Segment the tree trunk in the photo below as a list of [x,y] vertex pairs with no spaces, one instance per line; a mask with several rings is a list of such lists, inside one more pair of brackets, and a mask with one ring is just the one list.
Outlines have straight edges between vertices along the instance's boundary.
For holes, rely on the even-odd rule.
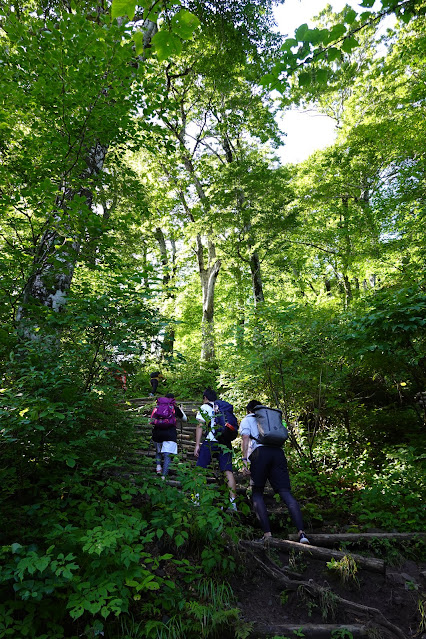
[[349,270],[352,259],[352,245],[349,227],[349,201],[347,196],[342,197],[342,213],[340,222],[343,229],[344,235],[343,239],[344,241],[343,260],[342,269],[343,274],[342,283],[344,295],[344,308],[347,309],[352,300],[352,290],[349,278]]
[[[263,285],[262,281],[260,261],[257,250],[253,250],[250,255],[249,261],[252,283],[253,297],[255,306],[264,301]],[[228,164],[232,163],[234,160],[234,155],[227,135],[225,135],[222,141],[222,144]],[[242,190],[238,190],[237,195],[237,206],[242,213],[244,203],[246,199]],[[250,249],[253,247],[253,242],[251,236],[251,220],[245,224],[245,231],[248,233]]]
[[[202,299],[203,309],[201,330],[202,334],[201,361],[206,361],[213,360],[215,356],[214,316],[214,291],[221,264],[220,260],[217,261],[214,244],[208,241],[209,255],[209,261],[206,269],[204,265],[204,257],[202,256],[200,261],[200,250],[198,251],[199,259],[199,270],[202,289]],[[201,239],[198,235],[197,241],[201,244]],[[201,245],[201,253],[203,249]]]
[[[85,160],[87,167],[78,177],[81,186],[77,188],[63,187],[63,196],[57,204],[57,213],[51,225],[43,235],[36,249],[32,272],[25,286],[23,294],[23,305],[18,309],[17,316],[18,323],[22,322],[27,314],[23,306],[28,303],[35,302],[59,312],[63,309],[71,284],[75,268],[81,249],[81,238],[76,235],[75,231],[68,222],[68,204],[78,196],[84,198],[88,209],[92,209],[93,193],[84,185],[88,179],[102,172],[109,144],[97,141],[91,148],[87,148],[87,154]],[[156,30],[156,24],[149,21],[144,21],[144,46],[148,47],[151,39]],[[84,149],[84,137],[80,142]]]
[[[68,203],[78,196],[84,197],[87,208],[91,210],[93,197],[91,191],[82,187],[77,191],[67,190],[57,204],[58,208],[51,225],[42,236],[37,247],[33,264],[32,273],[25,286],[23,296],[23,305],[18,309],[17,318],[18,323],[24,320],[27,314],[23,306],[32,302],[36,302],[57,312],[61,311],[65,304],[67,295],[70,288],[76,264],[81,248],[81,242],[70,227],[68,220]],[[97,144],[89,152],[87,160],[88,169],[80,177],[82,180],[97,174],[102,170],[107,150],[107,147]],[[68,241],[71,236],[73,241]]]
[[[169,287],[170,281],[174,278],[175,272],[176,246],[174,240],[171,240],[172,250],[171,261],[169,258],[166,241],[163,231],[160,227],[157,227],[154,234],[159,246],[161,257],[161,262],[163,266],[163,291],[166,301],[175,301],[175,293],[173,289]],[[173,323],[166,326],[163,340],[161,348],[161,359],[163,360],[166,355],[171,355],[174,349],[175,331]]]
[[264,302],[263,284],[262,282],[260,262],[258,254],[255,250],[250,256],[250,267],[252,282],[253,294],[254,298],[255,306],[260,303]]
[[245,304],[243,287],[242,274],[238,265],[234,272],[236,282],[237,298],[236,319],[237,319],[235,328],[236,334],[236,342],[237,350],[241,350],[244,346],[245,336]]
[[[215,285],[221,266],[221,262],[217,259],[215,246],[210,236],[212,230],[207,238],[207,246],[208,262],[206,268],[204,255],[205,251],[201,235],[197,233],[196,242],[196,251],[200,280],[202,291],[202,313],[201,330],[202,340],[200,357],[201,361],[209,361],[215,358],[214,306]],[[191,178],[196,189],[197,194],[204,207],[208,210],[209,203],[203,187],[195,172],[195,169],[191,160],[188,156],[184,145],[183,132],[177,136],[182,148],[184,164]],[[190,220],[195,223],[195,219],[185,197],[184,193],[180,190],[180,199]]]

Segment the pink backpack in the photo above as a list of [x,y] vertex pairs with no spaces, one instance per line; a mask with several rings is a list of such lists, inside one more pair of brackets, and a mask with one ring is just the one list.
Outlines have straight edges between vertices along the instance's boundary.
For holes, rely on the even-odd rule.
[[150,422],[154,427],[161,428],[168,428],[176,425],[175,404],[175,398],[159,397],[157,400],[157,406],[153,410],[151,416]]

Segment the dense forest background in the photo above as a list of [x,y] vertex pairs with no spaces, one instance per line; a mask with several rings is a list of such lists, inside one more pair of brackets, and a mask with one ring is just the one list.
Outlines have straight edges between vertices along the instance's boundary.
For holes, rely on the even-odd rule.
[[[219,506],[227,496],[207,490],[195,514],[189,495],[201,479],[189,462],[176,465],[183,490],[159,485],[148,460],[141,459],[139,477],[132,484],[120,470],[129,451],[136,445],[129,398],[148,395],[150,372],[160,368],[178,399],[199,400],[208,384],[233,403],[240,418],[252,397],[282,410],[290,429],[289,458],[295,489],[310,527],[419,531],[424,529],[426,368],[425,335],[426,22],[424,1],[382,0],[378,11],[366,0],[358,12],[348,6],[336,15],[329,6],[317,17],[314,29],[302,24],[287,40],[274,26],[272,0],[144,1],[138,5],[126,0],[19,0],[11,5],[0,1],[0,386],[1,518],[0,637],[195,637],[248,635],[225,579],[239,567],[237,541],[252,532]],[[285,139],[275,116],[292,105],[317,109],[335,119],[338,134],[335,143],[297,165],[281,164],[278,152]],[[125,396],[116,378],[123,368],[128,373]]]

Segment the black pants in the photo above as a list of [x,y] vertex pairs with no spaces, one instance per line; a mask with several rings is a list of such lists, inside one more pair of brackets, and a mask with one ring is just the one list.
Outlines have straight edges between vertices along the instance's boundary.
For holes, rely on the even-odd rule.
[[152,388],[152,392],[155,393],[156,393],[157,388],[159,383],[159,380],[155,378],[150,378],[150,383]]
[[292,494],[286,459],[282,448],[267,446],[258,446],[250,456],[250,469],[253,486],[253,508],[262,528],[263,532],[271,532],[269,519],[263,495],[265,484],[268,479],[275,492],[279,494],[281,499],[286,505],[293,523],[297,530],[303,530],[303,520],[299,504]]

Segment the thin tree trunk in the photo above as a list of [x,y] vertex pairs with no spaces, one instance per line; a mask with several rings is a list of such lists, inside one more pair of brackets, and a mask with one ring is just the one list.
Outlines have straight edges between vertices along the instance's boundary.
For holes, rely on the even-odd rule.
[[260,260],[257,251],[254,251],[250,256],[250,267],[254,300],[256,306],[260,303],[264,302],[263,284],[261,274]]
[[342,280],[344,295],[344,308],[347,309],[352,301],[352,291],[348,273],[350,266],[352,250],[352,246],[349,228],[349,204],[348,197],[342,197],[343,212],[341,216],[341,221],[344,231],[344,244],[343,271],[343,282]]
[[[202,340],[200,357],[201,361],[209,361],[215,358],[214,304],[215,285],[221,266],[221,262],[217,259],[215,245],[209,236],[207,239],[207,245],[208,261],[206,267],[205,260],[205,248],[200,234],[197,234],[196,241],[196,253],[201,286],[202,290],[202,313],[201,330]],[[194,181],[198,195],[203,198],[204,205],[207,199],[202,186],[196,175],[192,162],[189,160],[184,162],[187,170],[193,172],[191,175]],[[196,221],[182,191],[179,192],[180,198],[186,212],[192,223]]]
[[206,269],[204,266],[204,258],[199,263],[200,278],[202,289],[202,297],[203,309],[201,330],[202,334],[201,360],[206,361],[213,360],[215,356],[214,314],[214,291],[221,264],[220,260],[216,259],[215,245],[208,240],[209,263]]
[[245,338],[245,310],[244,295],[242,277],[241,271],[238,265],[234,271],[235,275],[237,294],[237,309],[236,316],[237,314],[236,331],[236,340],[237,350],[241,350],[244,346]]
[[[171,240],[172,248],[172,258],[169,260],[166,241],[163,230],[159,227],[157,227],[154,234],[159,246],[161,257],[161,262],[163,266],[163,286],[165,299],[169,301],[175,301],[175,292],[169,285],[175,273],[176,246],[174,240]],[[174,348],[175,330],[172,322],[165,329],[161,350],[161,359],[164,359],[165,355],[172,355]]]

